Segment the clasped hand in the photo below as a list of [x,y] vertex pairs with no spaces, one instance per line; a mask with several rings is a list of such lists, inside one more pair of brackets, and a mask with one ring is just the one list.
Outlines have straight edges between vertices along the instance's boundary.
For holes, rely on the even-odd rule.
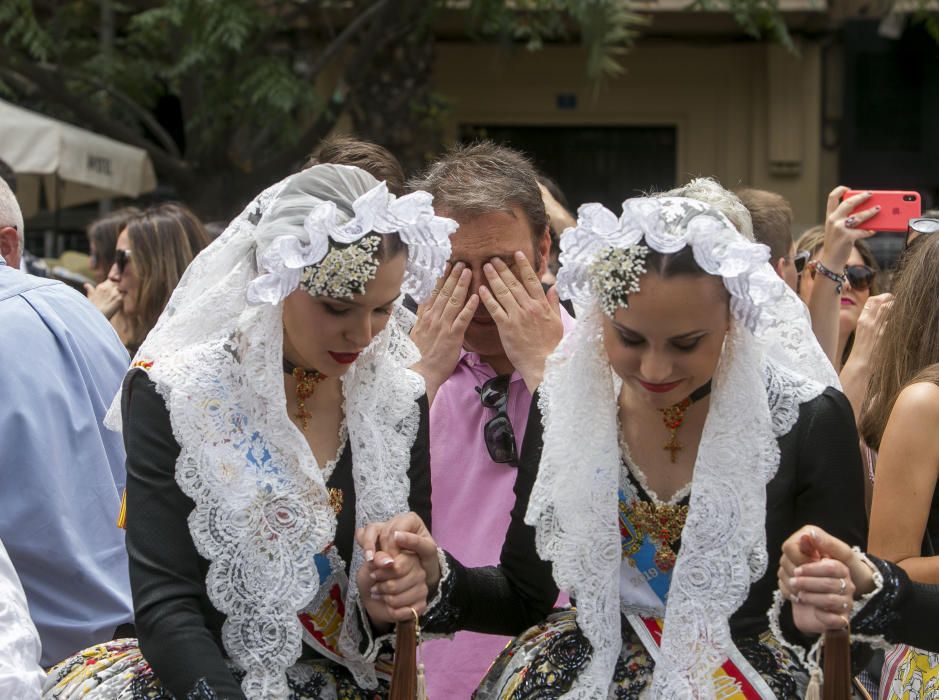
[[792,604],[794,621],[799,630],[806,634],[818,634],[827,630],[847,627],[851,616],[855,598],[870,592],[874,586],[872,572],[857,553],[850,546],[816,526],[805,526],[785,541],[778,571],[778,581],[780,590]]
[[397,516],[386,522],[371,524],[356,531],[356,540],[363,551],[365,560],[357,572],[357,583],[363,605],[373,624],[378,628],[412,618],[412,607],[419,615],[426,610],[428,601],[435,593],[440,581],[440,569],[436,544],[420,517],[412,512]]

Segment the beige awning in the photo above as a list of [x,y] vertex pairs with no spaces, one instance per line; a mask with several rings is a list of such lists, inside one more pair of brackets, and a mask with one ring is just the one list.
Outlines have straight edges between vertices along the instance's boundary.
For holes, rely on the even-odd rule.
[[50,209],[70,207],[111,197],[136,197],[155,188],[157,183],[151,159],[144,150],[16,106],[0,99],[0,157],[16,174],[17,194],[24,216],[28,218],[38,213],[41,188],[45,191],[45,201]]

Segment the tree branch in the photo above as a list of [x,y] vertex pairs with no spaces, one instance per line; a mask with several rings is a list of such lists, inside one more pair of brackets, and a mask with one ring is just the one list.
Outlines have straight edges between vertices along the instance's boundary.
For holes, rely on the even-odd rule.
[[263,179],[267,180],[273,177],[283,177],[289,170],[293,169],[298,161],[305,160],[316,144],[326,136],[338,120],[338,116],[345,106],[345,91],[337,88],[329,102],[314,122],[294,144],[280,151],[259,164],[258,172],[267,175]]
[[378,0],[347,25],[340,33],[323,51],[313,64],[310,71],[311,76],[315,78],[346,45],[365,24],[376,14],[382,11],[388,3],[388,0]]
[[117,100],[123,106],[133,113],[155,136],[168,155],[181,160],[182,156],[175,141],[151,114],[122,92],[100,80],[71,70],[59,67],[57,71],[70,78],[88,83],[106,92]]
[[[346,106],[346,99],[349,92],[348,86],[363,69],[364,65],[375,56],[380,46],[379,34],[387,24],[381,21],[375,21],[363,39],[356,53],[348,63],[343,77],[332,92],[330,100],[313,123],[294,144],[282,150],[259,164],[258,171],[278,178],[295,166],[296,162],[306,158],[320,140],[326,136],[338,120],[339,116]],[[364,26],[366,17],[374,17],[384,12],[392,12],[396,8],[385,0],[379,0],[354,20],[324,52],[334,54],[331,48],[338,43],[345,44],[352,38],[353,32],[348,31],[354,26],[357,30]],[[321,55],[317,63],[321,63],[324,55]]]
[[26,61],[18,61],[12,65],[0,51],[0,65],[5,65],[7,70],[27,80],[38,88],[44,97],[65,107],[99,132],[143,149],[149,154],[158,169],[181,188],[191,185],[194,175],[185,162],[173,157],[123,124],[101,113],[86,101],[71,94],[54,78],[50,72]]

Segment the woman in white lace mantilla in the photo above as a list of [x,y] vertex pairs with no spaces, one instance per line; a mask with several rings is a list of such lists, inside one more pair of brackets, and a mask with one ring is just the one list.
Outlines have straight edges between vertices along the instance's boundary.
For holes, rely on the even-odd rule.
[[554,579],[574,600],[574,610],[558,612],[516,639],[497,660],[477,692],[477,698],[802,698],[807,684],[806,668],[770,634],[767,616],[776,582],[774,562],[785,537],[801,524],[816,520],[850,544],[864,543],[866,528],[857,437],[850,406],[837,388],[837,377],[813,336],[805,307],[768,265],[768,249],[741,234],[721,210],[741,209],[738,200],[712,182],[697,181],[681,195],[626,200],[620,218],[597,203],[580,207],[578,225],[563,234],[558,290],[578,306],[578,325],[548,360],[540,400],[545,430],[539,472],[525,520],[536,528],[538,554],[552,563]]
[[[429,523],[430,491],[426,401],[422,379],[408,369],[418,356],[397,318],[402,290],[419,299],[427,296],[445,267],[456,222],[434,215],[429,194],[420,191],[397,199],[367,172],[348,166],[316,165],[266,189],[190,266],[156,326],[140,348],[109,421],[123,429],[128,456],[127,543],[139,641],[120,640],[81,652],[50,671],[43,696],[94,698],[248,698],[252,700],[384,697],[390,658],[389,634],[395,621],[426,610],[441,575],[435,550],[423,559],[362,551],[354,542],[355,529],[414,509]],[[395,576],[395,595],[383,595],[384,576]]]

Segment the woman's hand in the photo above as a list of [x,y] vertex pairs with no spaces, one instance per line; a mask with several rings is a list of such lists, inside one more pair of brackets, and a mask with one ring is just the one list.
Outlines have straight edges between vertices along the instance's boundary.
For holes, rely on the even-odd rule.
[[873,573],[850,546],[815,526],[805,526],[785,541],[778,574],[779,589],[792,602],[795,625],[805,634],[817,634],[829,629],[839,629],[848,626],[854,598],[868,593],[874,589]]
[[843,392],[851,404],[856,423],[860,422],[861,409],[867,392],[867,388],[873,369],[871,361],[875,347],[884,330],[887,313],[893,302],[893,294],[886,293],[869,297],[862,310],[856,327],[854,344],[847,360],[839,375]]
[[855,334],[855,338],[849,361],[857,355],[860,361],[868,363],[877,341],[883,332],[886,313],[892,304],[893,295],[889,293],[868,297],[859,317]]
[[880,211],[879,206],[857,211],[855,209],[870,198],[871,194],[866,192],[857,194],[842,201],[842,196],[848,191],[848,187],[838,186],[830,193],[827,201],[824,244],[819,259],[825,267],[840,274],[847,262],[856,241],[873,236],[875,231],[862,228],[862,225]]
[[87,297],[106,318],[111,319],[120,308],[122,303],[121,296],[115,283],[109,280],[105,280],[96,286],[89,284],[84,284]]
[[440,580],[440,571],[436,544],[420,517],[413,512],[394,517],[385,523],[372,524],[357,531],[356,538],[364,553],[366,561],[359,569],[357,580],[363,604],[374,623],[392,623],[411,619],[413,609],[419,614],[426,610],[428,598],[435,592]]

